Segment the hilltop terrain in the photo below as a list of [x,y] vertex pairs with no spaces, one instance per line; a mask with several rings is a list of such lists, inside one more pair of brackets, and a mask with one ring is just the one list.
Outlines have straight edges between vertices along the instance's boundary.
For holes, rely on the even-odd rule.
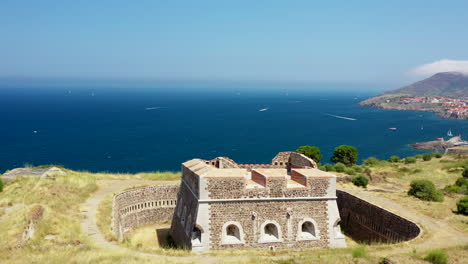
[[[291,250],[273,251],[250,250],[217,251],[204,254],[194,254],[184,250],[159,248],[151,238],[153,227],[142,227],[121,244],[109,237],[110,218],[113,192],[143,184],[161,184],[169,181],[177,184],[180,179],[180,173],[115,174],[78,172],[61,168],[66,174],[52,177],[17,177],[7,184],[0,196],[0,253],[4,262],[11,263],[188,263],[369,263],[378,263],[384,256],[397,263],[427,263],[423,259],[431,249],[443,249],[449,256],[449,263],[462,263],[467,258],[468,216],[455,214],[456,202],[463,195],[454,193],[447,193],[442,203],[422,201],[406,194],[411,180],[423,178],[431,180],[439,189],[454,182],[460,177],[463,166],[468,166],[467,159],[454,155],[426,161],[419,159],[410,165],[403,162],[392,163],[385,161],[379,161],[371,165],[360,166],[363,171],[371,180],[367,189],[355,187],[346,180],[349,175],[337,173],[341,188],[367,199],[372,200],[385,208],[401,213],[421,226],[424,231],[423,235],[411,241],[392,244],[364,245],[347,238],[348,249]],[[35,222],[35,229],[28,239],[24,240],[24,231],[28,229],[31,222]]]
[[360,106],[388,109],[434,112],[440,116],[445,118],[456,119],[468,119],[468,75],[456,72],[445,72],[438,73],[428,78],[404,87],[386,92],[384,94],[373,97],[359,103]]

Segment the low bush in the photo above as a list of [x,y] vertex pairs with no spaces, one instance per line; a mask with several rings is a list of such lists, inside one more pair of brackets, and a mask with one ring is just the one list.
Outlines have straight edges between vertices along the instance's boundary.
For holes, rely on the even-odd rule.
[[442,158],[443,154],[436,152],[437,153],[433,153],[433,157],[436,158]]
[[430,161],[432,158],[432,154],[428,153],[427,153],[423,155],[422,158],[424,161]]
[[0,177],[0,192],[4,191],[3,190],[4,183],[2,179]]
[[347,167],[346,169],[345,167],[344,173],[348,174],[349,175],[356,175],[356,171],[352,168]]
[[431,181],[427,180],[415,180],[411,182],[410,186],[410,190],[408,191],[408,195],[414,196],[422,200],[429,201],[433,201],[442,202],[443,200],[443,196],[441,192],[436,189],[434,184]]
[[357,165],[353,165],[352,167],[354,170],[354,171],[358,173],[363,171],[363,168],[361,166]]
[[413,158],[418,159],[422,159],[423,156],[420,154],[418,154],[413,156],[415,157]]
[[444,252],[440,250],[433,250],[428,253],[428,255],[423,259],[431,263],[436,264],[447,264],[448,262],[448,255]]
[[343,163],[338,162],[338,164],[337,162],[334,166],[335,171],[338,172],[344,172],[346,167]]
[[456,203],[457,208],[457,212],[464,215],[468,215],[468,196],[466,196],[462,198]]
[[364,247],[359,247],[352,250],[352,256],[355,258],[363,258],[367,256],[367,253]]
[[357,186],[366,188],[368,184],[369,180],[367,177],[361,174],[358,175],[352,178],[352,183]]
[[444,191],[450,193],[459,193],[460,189],[460,187],[455,185],[448,185],[444,187]]
[[398,156],[394,155],[389,158],[389,162],[395,163],[400,162],[401,158]]
[[329,172],[331,171],[335,171],[335,169],[333,165],[331,164],[325,164],[325,165],[321,167],[323,167],[325,171]]
[[378,165],[379,161],[376,157],[369,157],[369,158],[363,161],[363,165],[371,167],[375,167],[374,166]]
[[455,185],[461,187],[468,186],[468,178],[461,177],[457,179],[455,183]]
[[414,157],[406,157],[404,160],[404,162],[405,164],[416,163],[416,158]]
[[468,178],[468,167],[465,167],[462,173],[462,175],[464,178]]

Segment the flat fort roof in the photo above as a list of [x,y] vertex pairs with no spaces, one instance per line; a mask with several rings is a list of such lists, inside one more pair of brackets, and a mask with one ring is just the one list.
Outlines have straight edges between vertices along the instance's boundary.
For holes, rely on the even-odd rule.
[[336,177],[336,176],[327,172],[314,168],[310,168],[306,169],[292,169],[292,171],[295,171],[300,174],[309,177]]
[[282,168],[277,168],[265,169],[261,168],[257,169],[256,168],[252,168],[252,171],[254,171],[268,178],[269,177],[281,177],[283,178],[287,176],[287,170]]

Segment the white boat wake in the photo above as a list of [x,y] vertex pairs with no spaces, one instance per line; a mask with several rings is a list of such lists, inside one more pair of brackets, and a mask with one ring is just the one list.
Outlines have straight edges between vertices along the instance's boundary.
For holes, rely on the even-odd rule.
[[349,117],[346,117],[329,114],[325,114],[336,118],[344,119],[347,120],[356,121],[357,119]]
[[259,110],[257,110],[261,112],[269,110],[269,108],[264,108]]
[[149,107],[145,108],[145,110],[154,110],[162,108],[160,107]]

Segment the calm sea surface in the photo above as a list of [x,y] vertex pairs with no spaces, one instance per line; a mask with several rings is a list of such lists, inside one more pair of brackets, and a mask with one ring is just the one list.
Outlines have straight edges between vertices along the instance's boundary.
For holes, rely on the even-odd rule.
[[[450,128],[454,134],[468,132],[468,122],[442,119],[430,113],[384,110],[356,107],[356,103],[373,94],[312,92],[302,91],[268,91],[230,90],[222,92],[204,91],[205,92],[138,89],[42,89],[18,89],[0,88],[0,172],[24,165],[60,164],[68,168],[79,170],[121,172],[133,172],[163,170],[179,170],[181,162],[194,158],[211,159],[218,156],[227,156],[241,163],[269,163],[278,151],[294,150],[300,145],[315,145],[321,148],[324,155],[323,162],[328,162],[335,146],[346,144],[357,147],[361,160],[373,156],[384,159],[392,155],[406,156],[421,153],[408,147],[410,143],[431,140],[446,135]],[[341,119],[335,116],[349,117],[356,120]],[[397,127],[398,131],[390,131],[389,127]]]

